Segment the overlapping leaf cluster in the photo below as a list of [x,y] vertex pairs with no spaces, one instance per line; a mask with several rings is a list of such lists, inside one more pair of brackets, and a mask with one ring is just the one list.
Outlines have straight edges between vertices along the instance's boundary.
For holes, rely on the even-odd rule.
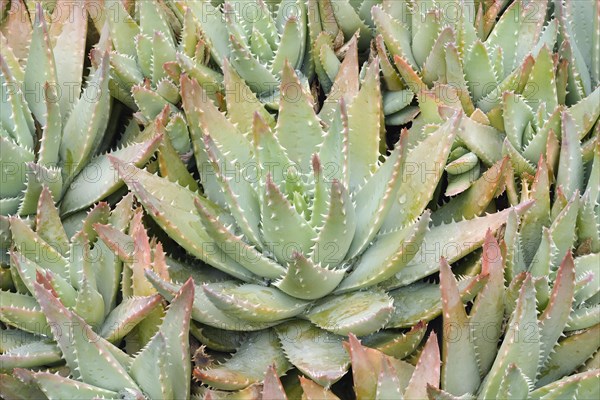
[[3,1],[0,16],[2,104],[0,323],[0,392],[4,398],[307,398],[409,399],[526,398],[590,398],[599,397],[600,257],[600,10],[597,2],[549,0],[256,1],[160,0],[155,2],[120,0],[80,3]]

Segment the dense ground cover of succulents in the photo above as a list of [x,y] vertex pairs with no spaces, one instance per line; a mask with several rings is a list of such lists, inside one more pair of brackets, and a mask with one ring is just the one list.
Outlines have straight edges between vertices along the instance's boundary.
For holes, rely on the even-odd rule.
[[0,118],[0,397],[8,399],[594,399],[600,397],[600,6],[597,0],[161,0],[1,1],[0,6],[0,75],[2,95]]

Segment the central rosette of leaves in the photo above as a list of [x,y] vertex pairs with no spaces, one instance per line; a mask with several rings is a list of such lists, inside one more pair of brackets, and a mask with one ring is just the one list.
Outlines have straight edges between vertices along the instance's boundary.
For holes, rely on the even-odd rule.
[[[161,173],[167,180],[113,158],[113,164],[147,211],[167,234],[191,254],[224,273],[197,283],[192,319],[228,338],[227,330],[252,332],[227,363],[196,370],[196,377],[216,388],[238,389],[263,379],[262,370],[275,363],[279,376],[289,368],[289,362],[321,384],[329,385],[343,376],[350,361],[341,343],[349,333],[365,337],[386,328],[410,327],[420,320],[428,321],[440,313],[438,285],[406,286],[438,271],[439,263],[421,249],[426,236],[433,243],[470,243],[450,258],[453,263],[481,245],[487,228],[494,230],[504,223],[511,209],[483,217],[430,227],[430,212],[424,210],[443,173],[444,166],[463,116],[458,112],[431,130],[428,137],[409,148],[406,130],[389,154],[383,141],[383,110],[379,79],[379,61],[376,57],[358,73],[357,42],[353,39],[328,97],[317,115],[311,95],[289,62],[281,69],[278,114],[276,121],[229,64],[224,63],[225,110],[220,110],[197,81],[183,74],[180,78],[182,105],[189,127],[202,189],[200,194],[192,177],[183,169],[173,176]],[[167,300],[173,297],[180,286],[148,271],[147,276]],[[471,292],[478,284],[477,277],[463,279],[460,290]],[[407,300],[411,290],[419,291],[414,301]],[[254,368],[240,368],[250,361]],[[249,370],[261,371],[255,376]]]

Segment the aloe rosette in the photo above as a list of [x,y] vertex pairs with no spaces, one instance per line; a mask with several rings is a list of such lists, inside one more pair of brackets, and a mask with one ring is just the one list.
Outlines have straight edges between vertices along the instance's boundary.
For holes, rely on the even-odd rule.
[[[443,390],[430,389],[430,398],[538,398],[575,396],[581,398],[592,398],[598,395],[600,372],[595,365],[588,360],[598,351],[597,334],[599,320],[573,330],[573,308],[583,299],[588,298],[591,287],[578,283],[578,277],[586,271],[587,261],[574,261],[569,250],[556,270],[549,299],[545,304],[536,301],[536,285],[531,271],[523,272],[513,278],[507,288],[504,283],[504,265],[501,248],[491,235],[484,246],[483,271],[489,275],[488,282],[475,299],[470,314],[466,313],[461,303],[456,282],[447,264],[443,261],[440,275],[442,295],[444,306],[444,325],[452,327],[453,332],[448,331],[443,340],[441,386]],[[459,369],[449,367],[455,362],[464,367]],[[503,336],[499,349],[495,339]],[[508,324],[502,324],[507,317]]]
[[[3,23],[2,38],[4,50],[1,59],[3,93],[2,104],[2,215],[15,214],[26,215],[35,213],[38,197],[44,184],[49,188],[55,201],[62,201],[62,214],[79,211],[108,196],[122,185],[107,163],[105,151],[110,149],[110,142],[117,127],[109,122],[112,110],[108,86],[109,78],[109,55],[98,46],[91,51],[92,69],[85,79],[84,68],[87,35],[87,9],[81,5],[73,6],[60,2],[55,5],[53,14],[49,14],[39,5],[31,10],[31,23],[25,5],[13,1],[13,10]],[[143,166],[155,150],[150,143],[132,142],[127,146],[112,151]],[[94,164],[89,170],[84,169],[90,164]]]
[[[478,10],[472,2],[453,1],[436,3],[392,2],[373,7],[372,17],[377,29],[375,48],[380,59],[385,85],[384,106],[387,124],[403,124],[412,121],[413,137],[417,139],[427,124],[439,123],[445,118],[443,108],[463,109],[468,117],[463,119],[463,129],[459,133],[447,166],[448,180],[447,196],[465,191],[481,174],[484,169],[501,159],[503,155],[509,155],[515,175],[520,176],[527,164],[530,172],[547,145],[549,131],[554,130],[554,141],[548,144],[553,147],[560,136],[556,123],[567,106],[573,106],[572,116],[581,130],[582,139],[598,119],[597,81],[590,79],[595,68],[592,60],[598,57],[598,46],[593,47],[593,40],[583,39],[581,33],[569,35],[577,18],[560,18],[546,12],[552,8],[563,10],[558,15],[566,15],[572,7],[561,2],[551,3],[545,0],[532,2],[480,2]],[[568,51],[559,51],[559,63],[555,63],[553,50],[556,46],[562,49],[569,48],[575,36],[584,50],[588,64],[574,59]],[[597,14],[591,5],[585,24],[597,24]],[[576,7],[580,19],[584,6],[579,3]],[[412,101],[416,95],[417,105]]]
[[305,71],[305,85],[312,76],[313,62],[306,48],[310,42],[307,13],[319,13],[318,5],[308,7],[302,1],[286,1],[278,3],[227,1],[217,7],[208,1],[159,2],[155,4],[134,1],[127,9],[120,0],[106,3],[108,27],[114,50],[111,56],[111,94],[134,110],[135,124],[148,127],[157,118],[163,119],[166,133],[183,160],[188,160],[191,147],[185,114],[181,111],[180,74],[184,73],[198,81],[213,100],[224,106],[222,99],[233,89],[224,82],[223,69],[229,69],[246,80],[250,88],[263,101],[271,103],[279,87],[279,80],[284,61],[288,60],[296,69]]
[[[598,3],[555,0],[407,1],[104,1],[104,14],[88,27],[87,3],[73,6],[61,1],[38,5],[18,0],[0,10],[2,102],[2,214],[0,224],[2,263],[0,270],[0,395],[9,398],[346,398],[352,389],[356,398],[446,399],[497,398],[594,398],[599,396],[600,244],[599,42],[600,18]],[[75,82],[75,97],[59,96]],[[90,73],[84,73],[85,52],[89,47]]]
[[147,269],[166,280],[172,275],[186,281],[194,272],[189,267],[166,256],[160,243],[150,239],[142,222],[143,210],[134,206],[132,194],[127,195],[112,209],[104,202],[91,209],[84,220],[70,218],[63,225],[48,189],[43,188],[34,225],[15,216],[10,219],[12,238],[10,274],[11,291],[0,291],[0,319],[2,323],[0,365],[3,374],[0,389],[2,396],[48,398],[147,396],[146,398],[185,398],[189,396],[191,375],[188,329],[194,288],[190,280],[175,297],[167,309],[163,304],[163,299],[144,275]]
[[[194,292],[191,281],[184,285],[172,302],[166,312],[162,323],[148,344],[133,357],[94,332],[84,320],[66,307],[56,298],[51,283],[39,273],[34,289],[40,305],[52,327],[52,333],[70,369],[70,377],[48,371],[16,368],[11,376],[3,376],[3,394],[20,398],[141,398],[154,399],[175,398],[182,399],[189,398],[190,382],[190,357],[187,336],[180,333],[187,330]],[[60,327],[72,327],[68,335]]]
[[190,1],[186,3],[196,17],[210,47],[212,58],[221,68],[227,61],[247,83],[250,89],[266,102],[274,102],[279,83],[286,59],[294,69],[304,71],[303,75],[309,80],[312,69],[312,60],[308,48],[310,44],[308,9],[304,1],[286,0],[279,2],[265,2],[260,0],[251,2],[239,1],[226,1],[218,7],[214,6],[208,1],[200,2]]
[[[523,213],[530,203],[481,217],[488,203],[472,207],[451,202],[438,214],[424,210],[443,173],[443,166],[462,116],[459,112],[410,150],[405,134],[389,155],[379,153],[383,117],[377,59],[367,67],[361,83],[356,60],[357,44],[354,40],[338,74],[339,81],[358,90],[355,98],[330,99],[321,113],[326,122],[315,115],[312,98],[289,63],[284,64],[278,117],[274,127],[261,116],[266,112],[259,101],[248,102],[232,96],[224,116],[198,82],[185,75],[181,77],[183,108],[189,121],[203,195],[175,183],[191,181],[186,169],[167,180],[114,158],[113,164],[156,223],[189,253],[230,276],[224,280],[198,282],[192,318],[213,331],[204,341],[209,348],[231,349],[232,341],[226,331],[250,332],[237,348],[235,355],[225,363],[195,370],[195,377],[214,388],[238,390],[262,379],[262,370],[274,362],[279,376],[293,365],[319,383],[329,385],[343,376],[350,363],[341,343],[344,336],[353,333],[384,349],[403,334],[393,330],[435,318],[442,311],[438,293],[416,281],[439,271],[436,256],[427,250],[427,243],[467,243],[451,255],[453,263],[482,245],[486,228],[499,229],[511,211]],[[406,165],[429,158],[432,168],[425,181],[411,173],[402,180]],[[159,292],[169,300],[181,285],[147,272]],[[465,299],[471,298],[482,285],[481,277],[474,276],[462,282]],[[234,124],[241,117],[235,110],[255,111],[252,123]],[[324,339],[310,342],[311,352],[300,351],[312,336]],[[300,341],[285,341],[288,335],[300,331]],[[446,223],[446,212],[464,220]],[[503,190],[500,178],[491,191],[492,195]],[[423,301],[404,303],[411,294],[416,300],[423,293]]]
[[[113,93],[116,97],[120,97],[133,108],[138,108],[144,118],[151,120],[166,106],[176,111],[180,100],[178,87],[180,74],[185,73],[198,81],[215,101],[224,90],[222,69],[227,62],[231,65],[257,95],[268,100],[279,89],[279,80],[285,59],[297,69],[305,71],[306,78],[311,78],[312,61],[307,50],[310,42],[307,5],[303,1],[285,1],[281,2],[245,1],[226,1],[217,7],[209,1],[160,2],[155,5],[145,2],[134,2],[131,15],[120,1],[111,1],[107,8],[116,10],[108,20],[112,39],[116,52],[112,60],[113,71],[116,84]],[[313,5],[311,13],[319,12],[318,7]]]
[[[98,237],[93,227],[97,223],[109,223],[120,232],[130,229],[138,235],[146,232],[140,221],[140,212],[132,221],[132,195],[126,197],[111,211],[107,203],[100,203],[91,210],[84,219],[72,220],[61,223],[58,212],[53,203],[50,191],[45,187],[41,194],[35,221],[31,222],[14,216],[9,219],[12,242],[10,248],[10,263],[8,280],[11,291],[1,291],[2,302],[0,320],[12,329],[2,329],[2,336],[7,343],[0,358],[3,370],[9,370],[16,367],[38,367],[60,363],[62,355],[52,343],[46,343],[49,326],[44,312],[40,307],[34,288],[38,274],[51,283],[55,295],[62,304],[76,313],[95,331],[111,342],[118,342],[161,303],[156,291],[132,291],[132,270],[142,268],[142,277],[144,267],[140,259],[125,265],[114,255],[106,243]],[[149,257],[150,250],[141,247],[142,236],[138,241],[138,257]],[[160,254],[156,254],[156,269],[161,271],[166,268],[160,263]]]

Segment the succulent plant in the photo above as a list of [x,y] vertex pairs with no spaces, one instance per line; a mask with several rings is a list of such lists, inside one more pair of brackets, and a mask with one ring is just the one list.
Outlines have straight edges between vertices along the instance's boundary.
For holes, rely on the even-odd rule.
[[180,153],[189,151],[189,139],[185,120],[177,106],[180,102],[179,87],[179,76],[182,71],[194,76],[210,89],[213,95],[222,88],[222,74],[208,65],[210,58],[210,51],[207,44],[200,34],[198,25],[189,8],[178,7],[175,3],[162,1],[155,3],[140,1],[129,4],[132,16],[120,0],[108,1],[105,7],[113,12],[108,13],[107,23],[114,50],[111,57],[111,76],[114,82],[111,88],[111,94],[134,110],[140,110],[136,115],[141,125],[147,125],[157,117],[165,108],[172,114],[166,131]]
[[600,398],[600,45],[600,3],[539,0],[356,0],[161,0],[157,1],[113,0],[73,3],[13,0],[0,2],[1,155],[0,246],[0,394],[1,398],[244,399],[297,398],[506,399]]
[[[572,328],[571,307],[582,298],[589,298],[591,287],[579,284],[577,277],[588,273],[589,262],[580,263],[567,253],[556,273],[550,302],[543,306],[536,301],[536,286],[530,272],[522,272],[505,288],[505,266],[503,249],[489,231],[483,246],[481,273],[486,279],[483,287],[472,301],[471,311],[467,315],[460,290],[460,285],[445,259],[440,260],[440,285],[443,308],[442,343],[441,358],[436,335],[433,331],[426,342],[409,363],[364,346],[351,334],[344,346],[351,356],[354,394],[357,399],[473,399],[504,398],[508,399],[575,398],[595,398],[599,395],[600,372],[591,357],[600,350],[597,339],[600,323],[597,319],[586,326]],[[234,394],[246,398],[261,398],[252,392],[284,399],[296,388],[288,380],[283,386],[274,368],[268,367],[263,384]],[[304,377],[298,377],[304,399],[339,399],[333,392]],[[228,398],[226,392],[202,389],[203,398]]]
[[[38,301],[52,328],[52,333],[70,369],[70,377],[45,371],[38,371],[20,368],[13,370],[14,378],[8,384],[18,388],[18,395],[37,390],[37,398],[59,399],[63,398],[93,399],[100,398],[161,399],[171,398],[182,399],[189,398],[191,364],[188,339],[186,335],[194,292],[191,280],[184,285],[167,310],[161,324],[146,346],[138,353],[132,357],[93,331],[91,327],[78,315],[64,306],[56,296],[51,282],[38,273],[34,288]],[[70,327],[68,334],[63,331],[63,327]]]
[[[74,225],[62,225],[48,188],[44,187],[40,196],[34,227],[26,220],[15,217],[9,218],[12,237],[12,244],[10,248],[10,269],[11,291],[1,291],[0,321],[12,329],[2,329],[3,346],[0,360],[3,371],[18,367],[39,367],[60,363],[63,357],[68,360],[51,340],[52,321],[47,321],[48,313],[41,305],[35,287],[38,274],[48,281],[56,299],[89,325],[93,331],[111,343],[119,343],[127,334],[130,348],[142,347],[154,332],[157,320],[150,317],[159,313],[161,298],[154,290],[138,290],[139,286],[149,285],[143,275],[144,268],[152,268],[163,277],[167,276],[164,255],[160,247],[154,249],[154,261],[141,219],[141,209],[134,213],[132,209],[132,195],[125,197],[112,212],[106,203],[100,203],[91,210],[85,219]],[[121,234],[128,229],[136,239],[135,245],[136,255],[134,260],[124,264],[112,252],[105,241],[94,231],[94,224],[109,223]],[[139,332],[138,323],[147,328],[146,338],[131,332]],[[72,231],[75,225],[78,232],[67,234],[65,229]]]
[[265,2],[261,0],[249,2],[227,1],[220,5],[214,5],[209,1],[160,2],[155,5],[144,1],[134,3],[135,15],[139,14],[139,25],[119,0],[113,0],[107,7],[117,10],[108,20],[113,44],[117,52],[111,60],[114,78],[118,84],[113,93],[135,108],[139,108],[144,118],[152,120],[166,105],[175,110],[180,100],[178,87],[180,74],[184,73],[196,79],[215,101],[225,89],[221,70],[228,63],[247,83],[254,92],[268,102],[274,101],[270,97],[279,89],[279,79],[286,59],[295,69],[304,71],[306,78],[310,78],[312,67],[311,53],[305,49],[310,45],[308,10],[319,20],[319,8],[315,3],[307,7],[304,1],[286,0],[279,2]]
[[[256,111],[252,125],[246,132],[220,112],[197,82],[186,75],[181,77],[183,107],[189,122],[204,195],[113,158],[114,166],[153,219],[188,252],[230,276],[226,281],[198,283],[192,318],[205,325],[225,331],[251,331],[232,358],[221,365],[195,369],[195,376],[211,387],[238,390],[262,379],[262,370],[274,362],[279,376],[292,365],[318,382],[328,385],[343,377],[349,362],[340,342],[349,332],[364,337],[386,328],[409,327],[420,320],[429,321],[441,312],[438,293],[426,286],[406,286],[438,271],[438,261],[426,253],[426,243],[468,243],[451,256],[455,262],[482,245],[486,228],[499,229],[513,209],[522,214],[527,204],[475,219],[484,210],[456,208],[433,215],[424,210],[428,191],[434,191],[462,115],[455,115],[409,152],[406,146],[406,133],[388,156],[379,153],[382,111],[378,81],[378,60],[373,61],[367,69],[361,86],[358,73],[351,75],[352,61],[341,66],[339,75],[345,79],[353,76],[356,81],[347,83],[361,88],[348,106],[343,96],[327,115],[330,122],[325,128],[312,107],[312,100],[289,63],[283,67],[278,121],[273,130]],[[425,158],[425,154],[442,165],[425,186],[420,176],[401,180],[405,166]],[[169,300],[181,285],[148,273],[159,292]],[[465,300],[473,296],[482,283],[476,276],[463,282]],[[445,212],[470,219],[429,227],[431,219],[442,220]],[[421,293],[426,300],[415,303],[409,311],[402,304],[411,293],[417,299]],[[301,339],[288,343],[283,338],[299,330]],[[394,341],[393,330],[380,332],[385,341]],[[228,111],[246,107],[243,101],[228,105]],[[316,347],[309,353],[301,351],[302,345]],[[367,107],[373,111],[365,115],[359,113]]]
[[[417,358],[415,365],[387,355],[382,352],[362,345],[355,335],[350,334],[347,342],[343,343],[352,361],[354,382],[354,393],[357,399],[421,399],[427,397],[428,387],[438,388],[440,377],[440,353],[436,333],[432,332]],[[289,389],[282,384],[275,369],[271,366],[265,371],[263,384],[253,386],[234,394],[250,399],[267,398],[288,399]],[[310,399],[340,399],[331,390],[323,387],[311,380],[301,376],[295,379],[301,387],[302,398]],[[202,389],[198,395],[205,399],[227,398],[227,392]]]
[[251,90],[268,102],[273,102],[272,97],[279,87],[279,80],[286,61],[295,69],[304,71],[304,75],[308,78],[312,67],[311,53],[307,49],[310,44],[308,9],[304,1],[286,0],[279,2],[267,2],[260,0],[251,2],[237,1],[225,1],[221,6],[214,6],[208,1],[186,1],[185,4],[190,8],[197,19],[201,30],[210,46],[211,55],[216,63],[222,67],[228,61],[243,80],[245,80]]
[[[456,281],[447,263],[443,259],[440,275],[445,328],[442,355],[443,365],[441,377],[442,392],[431,388],[431,398],[458,398],[469,394],[481,398],[561,398],[572,396],[579,398],[593,398],[599,394],[600,370],[583,367],[583,372],[573,375],[598,349],[597,335],[600,328],[600,319],[574,328],[571,313],[579,298],[586,299],[593,287],[577,284],[577,276],[588,273],[589,261],[575,262],[569,250],[555,273],[549,300],[544,305],[536,301],[536,286],[531,272],[524,272],[514,277],[506,289],[504,285],[504,264],[500,246],[489,234],[484,249],[482,272],[490,275],[486,285],[475,298],[473,306],[468,316],[462,304]],[[508,316],[508,323],[503,325],[504,316]],[[496,343],[503,336],[500,348]],[[452,365],[461,365],[460,370]]]
[[[24,6],[15,5],[16,13],[5,21],[2,35],[3,53],[0,59],[3,91],[2,104],[2,183],[0,209],[2,215],[15,214],[26,215],[35,213],[37,201],[43,185],[48,186],[55,201],[62,201],[62,214],[83,209],[111,194],[122,184],[108,168],[106,154],[98,154],[105,151],[116,127],[109,123],[111,101],[108,91],[109,56],[98,49],[92,49],[92,57],[98,59],[89,76],[84,90],[82,84],[87,32],[87,9],[81,5],[70,6],[58,1],[55,16],[47,16],[39,3],[35,10],[35,19],[31,22]],[[143,166],[157,147],[148,143],[135,143],[112,152]],[[22,30],[26,32],[31,39],[23,44]],[[23,46],[28,46],[28,51],[23,55]],[[53,22],[49,25],[45,18],[51,18]],[[92,168],[83,172],[90,163]]]
[[[556,62],[552,53],[558,38],[570,29],[571,20],[551,18],[547,21],[548,0],[531,2],[515,1],[502,10],[506,4],[481,2],[477,11],[473,2],[454,1],[442,4],[433,3],[391,2],[372,8],[372,17],[378,32],[375,42],[387,90],[383,97],[387,124],[404,124],[412,120],[413,139],[420,137],[425,126],[442,122],[452,111],[446,108],[463,109],[467,115],[448,160],[448,185],[445,195],[455,195],[467,189],[481,174],[483,166],[489,167],[505,154],[510,156],[514,174],[519,177],[525,169],[532,175],[540,155],[545,153],[550,129],[555,136],[549,146],[556,148],[555,142],[560,139],[560,118],[567,105],[574,105],[569,111],[580,131],[581,139],[589,132],[600,114],[597,83],[590,83],[588,77],[585,91],[579,90],[580,96],[568,96],[573,90],[573,76],[588,75],[587,67],[576,63],[565,54]],[[391,64],[388,54],[392,57],[396,68]],[[417,106],[411,103],[416,94]],[[597,57],[593,51],[587,57]],[[513,35],[522,39],[515,42]],[[561,46],[569,46],[563,40]]]

